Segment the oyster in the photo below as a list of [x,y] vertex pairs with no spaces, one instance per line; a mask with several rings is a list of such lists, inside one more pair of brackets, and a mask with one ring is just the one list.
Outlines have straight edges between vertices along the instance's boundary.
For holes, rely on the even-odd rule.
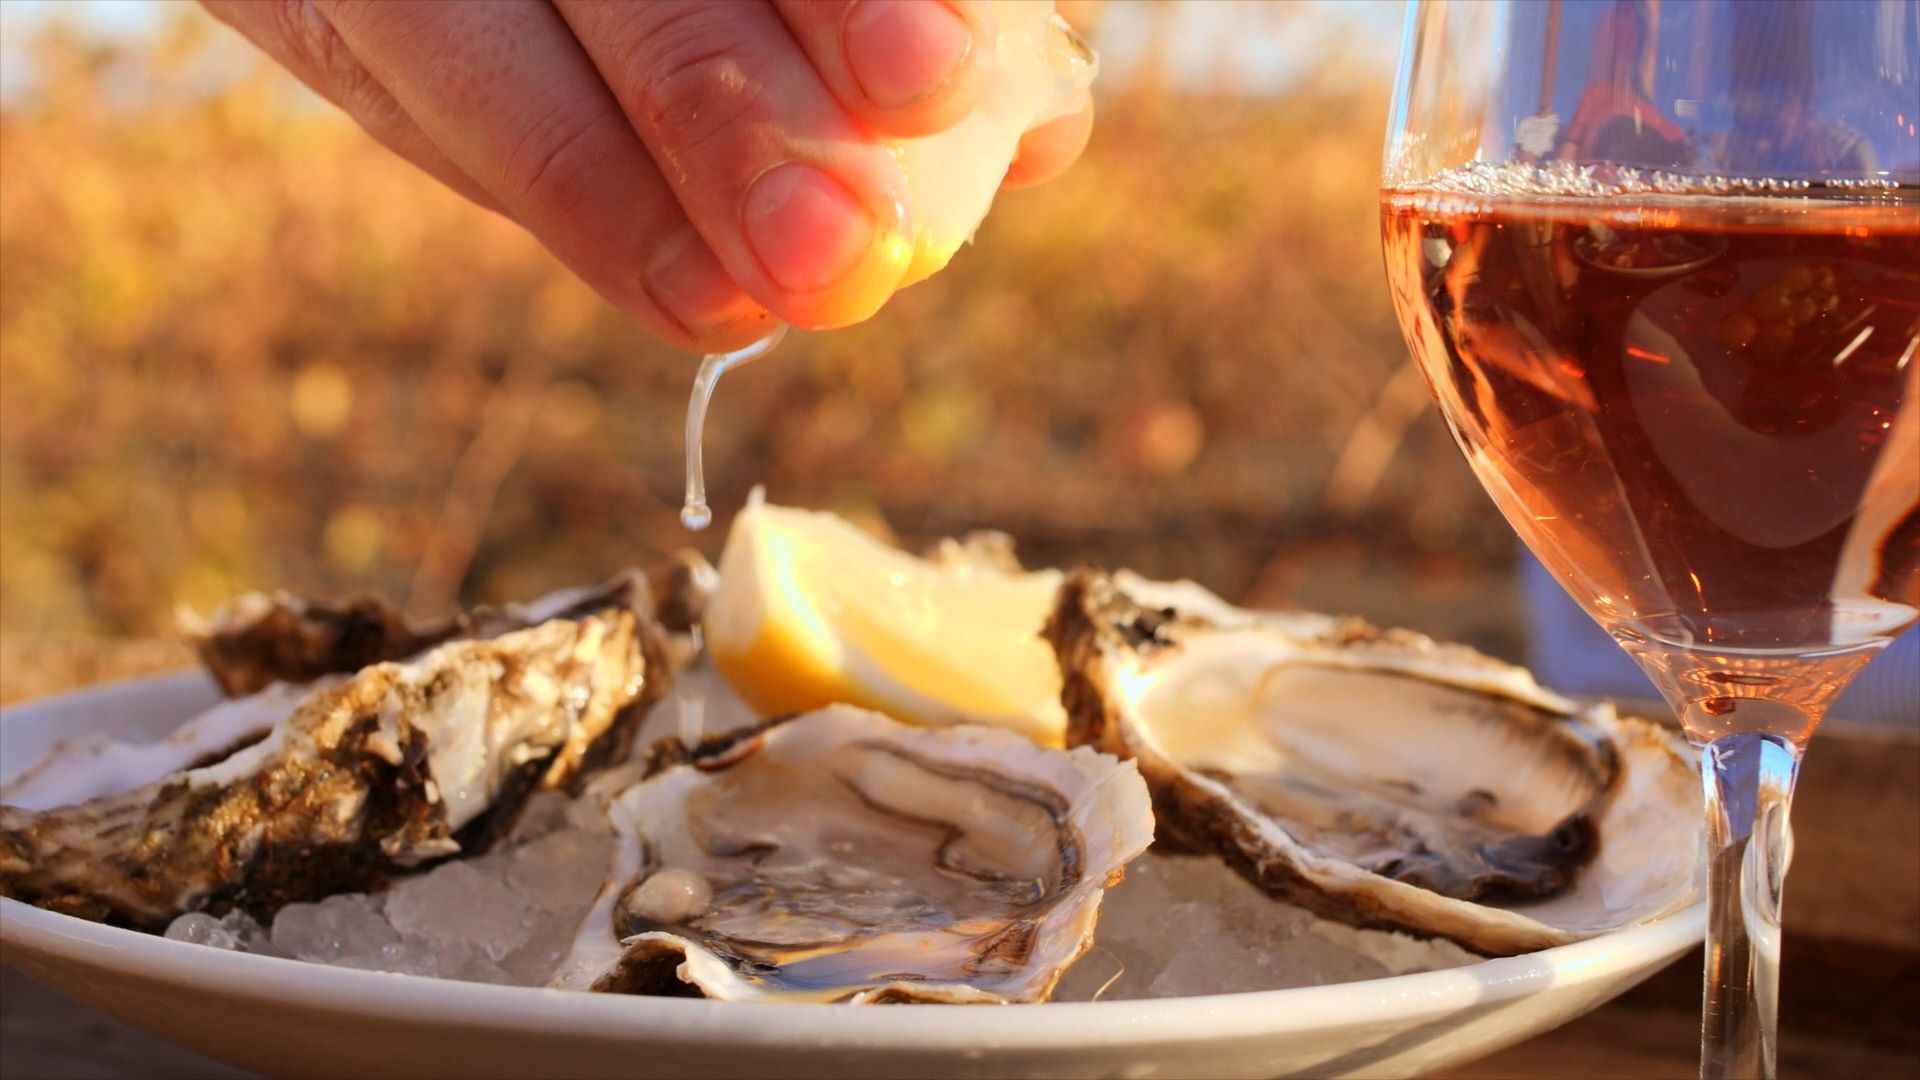
[[1088,750],[1046,750],[1011,732],[975,726],[917,730],[852,706],[836,706],[707,743],[690,754],[666,743],[666,758],[687,758],[617,796],[608,815],[616,838],[612,871],[553,985],[606,991],[748,1000],[1003,1002],[1044,1000],[1064,969],[1089,946],[1102,894],[1152,839],[1148,795],[1133,765]]
[[[462,612],[427,626],[410,623],[382,600],[362,598],[335,607],[283,595],[245,594],[207,619],[183,612],[181,630],[194,644],[209,672],[226,692],[253,695],[299,693],[284,685],[355,671],[369,663],[405,659],[420,642],[494,637],[556,618],[568,618],[613,607],[625,607],[666,633],[646,635],[648,646],[663,645],[662,654],[649,657],[649,671],[678,673],[698,658],[698,622],[718,578],[712,566],[696,551],[682,551],[642,573],[630,568],[600,585],[560,589],[527,603]],[[637,705],[622,712],[611,731],[593,741],[590,760],[583,745],[569,748],[564,770],[576,774],[623,761],[642,738],[641,721],[648,708]],[[109,757],[146,770],[139,782],[154,781],[177,769],[155,767],[172,759],[165,755],[143,756],[148,746],[94,745],[61,746],[56,752],[69,757]],[[251,735],[240,733],[225,745],[234,749],[256,739],[291,709],[274,712],[250,705],[243,709],[210,711],[206,720],[226,713],[229,727],[245,711],[262,721]],[[211,744],[202,734],[207,725],[198,719],[184,726],[168,743]],[[20,803],[0,786],[0,803]]]
[[1184,612],[1177,606],[1140,604],[1110,578],[1082,571],[1066,581],[1045,632],[1063,667],[1070,744],[1088,744],[1136,760],[1153,793],[1162,843],[1217,853],[1268,893],[1353,925],[1444,937],[1486,955],[1510,954],[1562,944],[1676,910],[1696,899],[1702,840],[1697,785],[1685,746],[1652,723],[1617,719],[1609,706],[1580,707],[1540,687],[1525,670],[1407,632],[1381,631],[1354,620],[1306,621]]
[[338,605],[307,601],[289,594],[249,592],[237,597],[207,619],[182,606],[175,617],[178,631],[194,648],[206,669],[227,696],[238,697],[261,691],[277,682],[304,684],[328,674],[356,671],[372,664],[408,657],[462,635],[464,620],[459,616],[415,624],[377,598],[359,597]]
[[293,712],[306,695],[337,680],[329,677],[306,687],[275,682],[260,692],[222,702],[189,720],[157,742],[125,742],[100,733],[59,741],[43,759],[0,784],[0,804],[26,810],[45,810],[114,795],[218,761],[254,743]]
[[311,601],[283,593],[245,593],[206,618],[184,608],[176,617],[180,633],[194,646],[206,669],[229,697],[255,693],[276,682],[304,684],[326,675],[351,673],[376,663],[406,659],[436,645],[459,638],[490,638],[548,621],[622,605],[636,611],[651,610],[667,630],[683,633],[696,622],[713,587],[713,571],[696,553],[678,556],[644,576],[630,569],[601,585],[562,589],[523,605],[479,609],[428,622],[413,622],[382,599],[362,596],[337,605]]
[[[206,619],[183,610],[180,625],[214,679],[233,698],[187,721],[159,741],[125,741],[98,734],[57,742],[43,759],[0,784],[0,804],[39,811],[116,794],[218,761],[259,740],[312,692],[368,664],[407,658],[416,649],[460,637],[493,637],[558,617],[618,606],[645,613],[656,596],[660,624],[669,631],[669,658],[693,651],[685,640],[712,585],[713,569],[696,553],[685,553],[649,572],[645,580],[630,570],[601,585],[561,590],[527,604],[457,614],[433,624],[412,624],[382,601],[363,597],[340,605],[313,603],[286,595],[245,594]],[[601,752],[617,761],[633,743],[614,734]],[[640,738],[634,714],[622,717],[619,729]]]
[[666,687],[663,650],[641,582],[634,581],[591,611],[572,604],[567,614],[485,640],[453,640],[403,664],[380,663],[310,692],[259,741],[210,766],[189,769],[123,793],[42,812],[0,806],[0,894],[83,917],[158,930],[183,911],[241,908],[262,919],[286,903],[377,885],[384,876],[482,846],[511,820],[533,788],[566,783],[607,749]]

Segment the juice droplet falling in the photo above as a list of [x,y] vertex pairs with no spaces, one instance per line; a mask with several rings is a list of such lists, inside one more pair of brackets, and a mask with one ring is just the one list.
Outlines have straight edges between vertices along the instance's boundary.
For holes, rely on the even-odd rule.
[[696,531],[703,530],[711,524],[713,514],[707,503],[704,479],[702,447],[705,418],[714,387],[721,375],[731,368],[758,358],[773,349],[785,336],[788,327],[781,326],[764,338],[731,353],[714,354],[704,357],[693,384],[686,420],[685,435],[686,487],[680,518],[686,528]]
[[697,697],[690,697],[681,701],[677,722],[678,736],[683,746],[690,750],[698,746],[704,738],[704,700]]

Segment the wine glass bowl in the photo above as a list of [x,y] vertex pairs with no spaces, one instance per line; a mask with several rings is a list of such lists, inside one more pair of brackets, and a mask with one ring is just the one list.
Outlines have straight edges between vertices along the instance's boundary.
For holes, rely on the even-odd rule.
[[1710,925],[1702,1075],[1772,1075],[1779,897],[1789,849],[1785,822],[1800,753],[1835,697],[1874,654],[1920,617],[1920,134],[1920,6],[1898,0],[1433,2],[1411,9],[1383,171],[1382,238],[1392,296],[1410,347],[1469,463],[1515,530],[1566,590],[1642,665],[1701,749],[1710,835]]
[[[1666,204],[1441,196],[1400,192],[1385,201],[1386,248],[1396,298],[1424,369],[1474,468],[1523,538],[1591,614],[1642,661],[1672,669],[1662,684],[1699,690],[1701,709],[1684,709],[1687,723],[1722,728],[1716,697],[1753,697],[1769,678],[1798,678],[1813,653],[1835,668],[1853,668],[1915,617],[1920,571],[1902,552],[1916,542],[1903,521],[1915,501],[1914,381],[1912,301],[1920,292],[1920,233],[1897,207],[1845,206],[1784,216],[1751,200],[1670,198]],[[1764,725],[1801,738],[1819,718],[1809,711],[1797,723]],[[1717,656],[1726,662],[1693,666],[1681,657]]]

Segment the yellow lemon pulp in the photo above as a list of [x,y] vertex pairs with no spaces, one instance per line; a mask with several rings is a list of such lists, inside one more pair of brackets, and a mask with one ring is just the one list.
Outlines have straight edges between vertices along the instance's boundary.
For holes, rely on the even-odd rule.
[[1074,110],[1095,76],[1098,64],[1092,52],[1055,13],[1052,0],[1002,0],[980,10],[990,22],[991,47],[984,50],[983,61],[994,68],[993,76],[984,81],[982,96],[965,118],[939,134],[895,142],[894,149],[909,190],[914,239],[910,259],[897,286],[909,286],[944,268],[984,220],[1025,132]]
[[834,515],[752,503],[735,519],[722,559],[719,586],[705,619],[706,645],[719,672],[762,715],[776,716],[842,702],[877,709],[905,721],[925,724],[988,723],[1018,730],[1041,742],[1057,746],[1064,735],[1058,671],[1050,648],[1039,636],[1060,579],[1055,572],[1020,573],[931,563],[882,544]]
[[951,127],[929,136],[886,141],[898,165],[899,188],[890,194],[901,202],[901,220],[878,228],[871,248],[840,281],[814,294],[790,297],[787,316],[795,325],[813,330],[853,325],[872,316],[898,291],[942,270],[983,221],[1027,131],[1078,109],[1097,71],[1097,57],[1054,10],[1053,0],[999,0],[976,9],[982,41],[976,62],[988,68],[975,106]]

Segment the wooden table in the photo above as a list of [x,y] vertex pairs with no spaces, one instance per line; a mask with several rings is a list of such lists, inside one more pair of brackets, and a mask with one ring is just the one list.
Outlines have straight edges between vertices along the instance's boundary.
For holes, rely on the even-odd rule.
[[[1786,1077],[1920,1078],[1920,734],[1832,724],[1817,739],[1805,765],[1793,818],[1799,847],[1786,905],[1781,1070]],[[1685,1078],[1696,1074],[1700,958],[1696,952],[1616,1001],[1562,1028],[1447,1075],[1482,1078]],[[154,1039],[73,1002],[9,969],[0,973],[0,1076],[10,1080],[235,1080],[249,1075]],[[91,683],[175,669],[191,662],[185,651],[172,643],[0,639],[0,705]]]

